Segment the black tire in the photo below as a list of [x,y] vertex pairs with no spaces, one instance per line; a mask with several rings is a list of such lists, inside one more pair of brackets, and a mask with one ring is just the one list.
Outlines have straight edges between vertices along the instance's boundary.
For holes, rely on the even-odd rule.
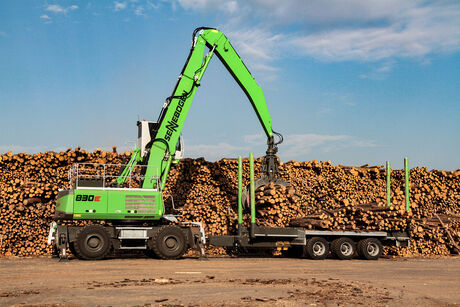
[[381,257],[383,249],[382,243],[378,239],[374,238],[368,238],[362,240],[358,242],[357,250],[360,257],[361,258],[367,260],[377,260]]
[[342,238],[335,239],[331,244],[331,250],[333,255],[339,259],[344,260],[349,260],[353,258],[356,252],[356,245],[354,241],[346,237],[340,237]]
[[187,248],[186,237],[184,233],[180,227],[172,225],[167,225],[162,227],[155,231],[152,237],[152,250],[159,258],[164,259],[177,259],[183,256]]
[[308,239],[307,243],[305,247],[305,254],[309,256],[311,259],[316,260],[322,260],[326,258],[328,256],[329,252],[329,242],[325,239],[321,237],[313,237],[309,239]]
[[147,257],[154,259],[159,259],[158,255],[151,249],[146,249],[144,252]]
[[73,256],[79,259],[82,259],[80,255],[76,252],[75,247],[75,242],[69,242],[68,247],[69,245],[69,249]]
[[111,250],[112,246],[110,234],[106,231],[104,227],[100,225],[87,225],[77,231],[75,240],[73,246],[75,250],[75,255],[79,258],[87,260],[97,260],[105,258]]

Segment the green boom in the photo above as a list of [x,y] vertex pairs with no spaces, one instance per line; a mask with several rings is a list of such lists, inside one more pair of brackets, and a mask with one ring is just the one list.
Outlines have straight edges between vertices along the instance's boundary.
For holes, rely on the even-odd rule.
[[[172,159],[170,157],[174,155],[177,143],[195,93],[200,83],[209,62],[214,54],[218,57],[246,94],[255,111],[267,137],[272,139],[273,135],[270,116],[262,89],[257,83],[225,35],[217,29],[207,28],[199,28],[194,31],[192,48],[172,94],[167,100],[159,119],[160,126],[152,143],[147,163],[145,177],[152,177],[156,175],[157,169],[161,171],[161,182],[164,187]],[[156,184],[155,180],[145,179],[142,188],[154,188]],[[205,55],[207,48],[209,52]]]
[[[130,160],[117,180],[118,186],[122,185],[131,175],[136,164],[140,162],[146,164],[145,177],[141,189],[113,188],[100,187],[63,190],[58,196],[56,214],[56,218],[124,220],[160,220],[164,213],[162,190],[164,189],[171,164],[176,151],[176,146],[195,93],[200,83],[204,73],[213,55],[217,56],[228,70],[246,94],[262,125],[268,139],[267,162],[266,172],[272,174],[276,165],[274,164],[277,148],[274,142],[271,119],[262,90],[248,70],[224,34],[214,28],[197,28],[193,34],[193,44],[186,62],[171,96],[167,99],[159,118],[156,132],[149,145],[148,155],[142,157],[140,147],[134,150]],[[207,48],[209,52],[205,55]]]

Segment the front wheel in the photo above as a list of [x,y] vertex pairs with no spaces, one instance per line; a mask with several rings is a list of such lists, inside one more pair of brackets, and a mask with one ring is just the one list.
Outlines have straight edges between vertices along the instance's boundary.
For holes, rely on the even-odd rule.
[[305,248],[305,252],[311,259],[316,260],[322,260],[326,258],[329,252],[329,243],[324,238],[320,237],[313,237],[308,240],[306,245]]
[[111,242],[111,238],[109,234],[102,225],[88,225],[76,232],[76,239],[73,245],[74,250],[77,257],[82,259],[89,260],[97,260],[105,258],[109,253],[112,246]]
[[182,257],[185,252],[187,248],[186,237],[183,231],[180,227],[172,225],[163,226],[156,231],[152,237],[152,245],[151,247],[155,255],[162,259],[176,259]]

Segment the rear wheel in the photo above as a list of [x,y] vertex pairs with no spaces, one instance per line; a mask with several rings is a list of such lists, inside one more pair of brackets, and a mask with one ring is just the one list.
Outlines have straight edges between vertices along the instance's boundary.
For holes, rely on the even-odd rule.
[[362,259],[371,260],[376,260],[381,256],[382,252],[382,244],[379,239],[372,238],[368,238],[362,240],[358,242],[358,245],[357,250],[359,255]]
[[171,225],[163,226],[156,231],[152,237],[152,250],[159,258],[166,259],[176,259],[181,257],[185,252],[187,248],[186,237],[184,233],[180,227]]
[[102,259],[106,257],[110,251],[112,246],[110,236],[103,226],[99,225],[88,225],[76,232],[76,239],[73,244],[74,251],[76,256],[83,259],[90,260],[95,260]]
[[355,254],[356,250],[356,245],[354,241],[346,237],[342,237],[335,240],[331,242],[331,248],[333,255],[339,259],[344,260],[349,260],[353,258]]
[[329,252],[329,243],[324,238],[320,237],[313,237],[308,240],[306,245],[305,248],[305,253],[312,259],[317,260],[321,260],[326,258]]

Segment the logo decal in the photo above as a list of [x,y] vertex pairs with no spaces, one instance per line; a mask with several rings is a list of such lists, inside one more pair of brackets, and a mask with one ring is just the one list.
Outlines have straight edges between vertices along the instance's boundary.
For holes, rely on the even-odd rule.
[[181,113],[182,112],[185,101],[181,99],[182,100],[179,100],[178,104],[171,120],[167,122],[166,128],[167,130],[165,136],[164,135],[165,140],[170,141],[173,132],[176,132],[179,125],[177,123]]
[[80,195],[76,195],[76,201],[91,201],[100,202],[100,200],[101,196],[90,195],[82,194]]

